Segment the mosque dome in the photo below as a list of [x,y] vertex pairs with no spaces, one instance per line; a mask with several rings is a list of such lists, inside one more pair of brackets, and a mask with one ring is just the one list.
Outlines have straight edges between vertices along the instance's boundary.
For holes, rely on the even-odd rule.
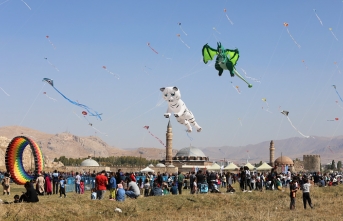
[[275,160],[275,164],[276,166],[281,165],[292,165],[294,164],[292,159],[286,156],[282,156],[280,157]]
[[159,163],[155,166],[158,167],[164,167],[166,166],[162,163]]
[[206,157],[206,155],[198,148],[191,146],[190,147],[186,147],[179,150],[175,156],[176,157]]
[[90,155],[89,158],[81,162],[81,166],[86,167],[99,167],[98,161],[97,163],[95,160],[91,159]]

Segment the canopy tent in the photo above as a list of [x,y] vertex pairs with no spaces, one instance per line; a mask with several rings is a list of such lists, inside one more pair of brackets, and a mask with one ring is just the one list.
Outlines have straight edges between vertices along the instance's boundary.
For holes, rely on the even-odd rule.
[[231,162],[229,165],[224,168],[224,170],[228,170],[232,171],[238,169],[239,169],[239,167],[235,165],[235,164]]
[[274,167],[272,167],[265,162],[255,170],[262,171],[266,171],[271,169]]
[[155,165],[151,164],[147,167],[155,167],[153,166]]
[[256,167],[254,166],[248,162],[248,163],[244,165],[250,169],[248,170],[252,170]]
[[154,172],[154,170],[150,169],[152,168],[147,167],[143,169],[139,172]]
[[221,169],[220,165],[216,164],[218,163],[213,163],[210,167],[206,168],[209,170],[220,170]]

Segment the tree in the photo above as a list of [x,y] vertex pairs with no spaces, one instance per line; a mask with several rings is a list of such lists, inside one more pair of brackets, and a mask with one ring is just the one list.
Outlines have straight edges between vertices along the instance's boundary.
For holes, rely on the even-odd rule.
[[331,169],[334,170],[336,169],[336,165],[334,160],[332,160]]
[[255,162],[255,167],[258,167],[262,165],[263,163],[261,160],[258,164],[256,163]]
[[339,161],[337,163],[337,170],[340,170],[342,167],[342,163],[343,162]]

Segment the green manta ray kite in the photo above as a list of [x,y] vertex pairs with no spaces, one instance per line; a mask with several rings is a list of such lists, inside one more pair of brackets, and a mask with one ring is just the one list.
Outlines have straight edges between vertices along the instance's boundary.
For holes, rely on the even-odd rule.
[[233,50],[227,49],[226,49],[222,46],[220,42],[218,42],[217,45],[217,49],[212,48],[207,44],[204,45],[202,50],[203,60],[206,65],[209,60],[213,60],[215,56],[217,56],[215,65],[215,69],[219,71],[218,75],[221,76],[224,70],[229,70],[230,72],[231,77],[237,76],[245,82],[247,83],[249,88],[251,88],[253,84],[248,83],[237,71],[235,67],[239,58],[239,53],[238,49]]

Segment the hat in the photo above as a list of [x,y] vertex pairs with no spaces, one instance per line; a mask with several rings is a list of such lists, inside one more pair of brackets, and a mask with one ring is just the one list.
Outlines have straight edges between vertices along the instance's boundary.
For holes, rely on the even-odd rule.
[[123,187],[123,185],[122,184],[118,184],[118,189],[122,189]]

